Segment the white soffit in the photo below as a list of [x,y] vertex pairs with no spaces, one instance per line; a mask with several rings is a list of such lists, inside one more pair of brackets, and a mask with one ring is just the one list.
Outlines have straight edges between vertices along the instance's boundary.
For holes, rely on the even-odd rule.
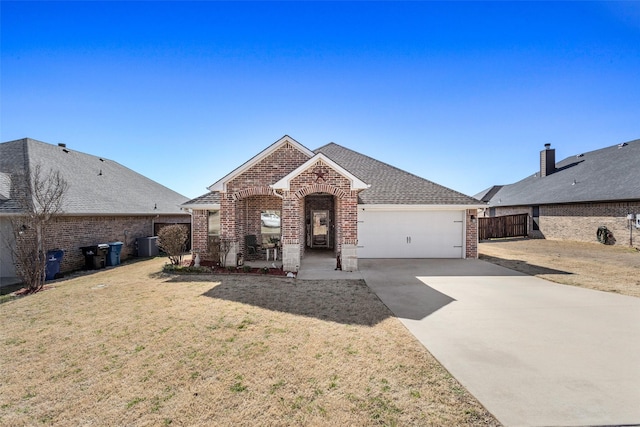
[[319,161],[321,161],[328,166],[350,181],[352,190],[358,190],[370,188],[370,185],[365,183],[345,169],[330,159],[322,153],[318,153],[300,166],[277,182],[271,185],[272,188],[278,190],[278,189],[288,191],[290,190],[290,181],[308,169],[314,166]]
[[312,157],[316,154],[289,136],[285,135],[277,141],[255,156],[207,188],[211,191],[215,191],[226,192],[226,183],[247,170],[274,152],[283,145],[288,143],[309,157]]

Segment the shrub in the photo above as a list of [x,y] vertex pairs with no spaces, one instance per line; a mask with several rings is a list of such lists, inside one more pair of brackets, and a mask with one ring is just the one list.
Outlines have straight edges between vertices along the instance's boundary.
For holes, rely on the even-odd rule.
[[183,255],[187,251],[188,229],[185,225],[174,225],[163,227],[158,233],[158,246],[168,255],[170,260],[173,265],[178,265],[181,263]]

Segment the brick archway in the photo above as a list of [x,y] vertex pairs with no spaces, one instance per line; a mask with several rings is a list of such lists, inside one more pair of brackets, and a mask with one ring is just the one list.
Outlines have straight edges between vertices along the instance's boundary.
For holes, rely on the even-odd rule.
[[342,189],[329,184],[320,184],[316,183],[301,188],[294,193],[295,197],[302,199],[306,196],[315,193],[326,193],[334,196],[340,199],[347,197],[347,193]]
[[263,196],[274,196],[282,198],[283,197],[274,190],[274,189],[268,186],[255,186],[237,191],[232,193],[231,197],[233,201],[241,200],[248,197],[265,195]]

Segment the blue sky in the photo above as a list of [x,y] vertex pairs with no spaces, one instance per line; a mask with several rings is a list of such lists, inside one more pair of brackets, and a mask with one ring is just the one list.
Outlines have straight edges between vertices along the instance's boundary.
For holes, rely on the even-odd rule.
[[0,141],[29,137],[54,144],[64,142],[69,148],[112,159],[191,198],[207,192],[205,188],[287,133],[312,150],[332,141],[469,195],[495,184],[513,183],[538,169],[539,151],[550,142],[559,160],[568,156],[640,138],[640,2],[205,2],[1,2]]

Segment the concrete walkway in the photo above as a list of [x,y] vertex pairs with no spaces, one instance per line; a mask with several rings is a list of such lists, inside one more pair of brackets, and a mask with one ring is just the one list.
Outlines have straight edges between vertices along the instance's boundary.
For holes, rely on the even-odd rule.
[[304,256],[301,261],[301,266],[297,278],[301,280],[334,280],[338,279],[360,280],[363,278],[361,272],[356,270],[352,272],[336,270],[337,261],[333,251],[317,250],[313,250],[307,249]]
[[366,283],[429,351],[505,426],[583,426],[640,425],[640,299],[551,283],[478,260],[359,260],[359,266]]

